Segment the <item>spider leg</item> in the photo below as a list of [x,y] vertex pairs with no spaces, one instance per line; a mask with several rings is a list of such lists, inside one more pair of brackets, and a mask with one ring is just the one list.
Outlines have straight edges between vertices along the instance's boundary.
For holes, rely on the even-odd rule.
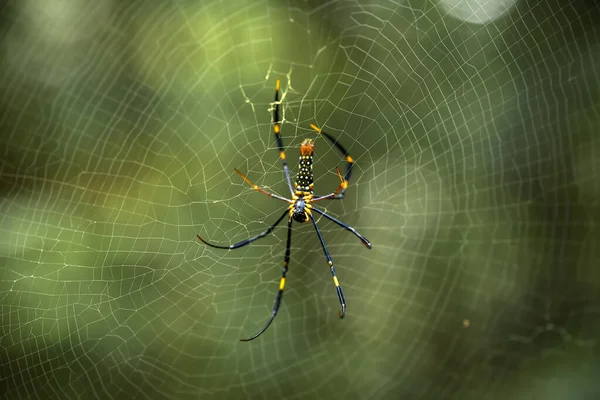
[[341,312],[338,312],[339,318],[342,319],[344,318],[346,311],[346,305],[345,300],[342,289],[340,285],[337,277],[335,271],[332,259],[327,248],[316,221],[311,212],[310,217],[312,221],[321,244],[331,272],[341,307]]
[[327,195],[316,197],[311,200],[311,202],[319,201],[327,199],[339,199],[343,198],[343,193],[342,193],[341,197],[336,197],[341,190],[345,190],[346,189],[348,185],[348,181],[344,180],[339,169],[339,168],[336,167],[336,171],[341,181],[340,185],[338,187],[335,191]]
[[284,261],[284,265],[280,281],[279,290],[275,299],[271,316],[263,328],[257,333],[251,337],[247,339],[239,339],[243,342],[247,342],[255,339],[267,330],[270,325],[276,316],[278,312],[281,302],[284,290],[285,283],[288,270],[289,263],[290,257],[291,237],[292,231],[292,218],[289,218],[288,223],[288,229],[286,249],[285,254]]
[[292,201],[276,194],[268,191],[258,186],[251,181],[241,172],[237,169],[234,169],[235,172],[242,177],[243,180],[247,183],[254,189],[270,197],[271,197],[290,203],[292,203]]
[[287,215],[289,215],[289,211],[290,210],[286,209],[279,219],[268,228],[266,230],[255,236],[250,238],[228,246],[223,246],[212,244],[202,239],[198,234],[197,237],[202,243],[214,248],[225,249],[236,249],[244,246],[269,234],[283,219]]
[[353,228],[337,219],[329,215],[325,212],[313,206],[311,209],[316,212],[345,229],[351,232],[361,240],[361,241],[368,249],[372,248],[371,242],[359,233]]
[[280,82],[279,78],[276,82],[275,97],[274,102],[273,125],[273,130],[275,135],[278,148],[279,152],[280,159],[282,160],[283,168],[287,183],[291,194],[295,193],[292,186],[289,169],[287,162],[283,144],[280,134],[281,127],[280,122],[280,98],[279,94],[280,90]]
[[310,127],[320,134],[324,136],[328,139],[331,144],[335,146],[338,150],[345,158],[347,162],[346,170],[340,186],[336,191],[328,195],[319,197],[312,200],[314,201],[316,200],[329,199],[340,199],[344,197],[344,193],[349,183],[351,175],[354,162],[353,158],[349,154],[347,150],[339,143],[339,141],[313,124],[310,124]]

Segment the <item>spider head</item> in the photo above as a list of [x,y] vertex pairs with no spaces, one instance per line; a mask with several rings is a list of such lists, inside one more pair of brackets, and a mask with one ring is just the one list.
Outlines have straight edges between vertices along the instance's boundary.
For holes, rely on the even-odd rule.
[[302,156],[312,156],[314,152],[314,141],[311,139],[306,139],[305,138],[301,145],[300,150]]
[[303,222],[307,222],[309,218],[308,215],[305,210],[306,206],[306,204],[305,200],[301,197],[296,200],[292,209],[292,217],[293,217],[295,221],[303,223]]

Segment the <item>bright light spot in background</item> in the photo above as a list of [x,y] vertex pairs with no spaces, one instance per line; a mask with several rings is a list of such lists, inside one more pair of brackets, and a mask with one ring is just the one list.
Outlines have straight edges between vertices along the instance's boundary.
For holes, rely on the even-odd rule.
[[446,12],[454,17],[471,23],[482,24],[492,21],[502,16],[512,8],[517,0],[440,0],[439,4]]
[[4,39],[4,44],[1,50],[9,67],[26,78],[52,86],[58,85],[80,68],[81,53],[89,51],[90,39],[108,26],[111,4],[111,0],[98,0],[94,2],[94,6],[90,7],[89,2],[85,0],[51,0],[45,1],[28,0],[17,3],[19,17]]
[[21,13],[32,33],[37,35],[46,41],[64,45],[73,43],[92,36],[105,26],[110,13],[110,0],[94,1],[94,6],[90,7],[88,0],[52,0],[48,1],[28,0],[22,3],[23,7]]

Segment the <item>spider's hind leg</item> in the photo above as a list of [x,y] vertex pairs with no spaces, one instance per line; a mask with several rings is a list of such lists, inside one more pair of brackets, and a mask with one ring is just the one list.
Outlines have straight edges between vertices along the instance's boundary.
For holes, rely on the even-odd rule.
[[279,154],[280,159],[281,159],[285,176],[291,194],[295,193],[294,192],[291,181],[289,169],[287,162],[283,144],[280,134],[281,133],[280,114],[280,81],[279,78],[276,82],[275,95],[274,101],[273,124],[273,132],[274,132],[278,148]]
[[329,142],[336,147],[339,152],[345,157],[347,164],[346,170],[343,177],[342,177],[338,169],[338,174],[341,180],[341,184],[334,192],[324,196],[317,197],[312,201],[318,201],[326,199],[343,199],[345,191],[348,186],[351,177],[354,161],[352,157],[349,154],[345,147],[340,144],[339,141],[313,124],[310,124],[311,128],[328,139]]

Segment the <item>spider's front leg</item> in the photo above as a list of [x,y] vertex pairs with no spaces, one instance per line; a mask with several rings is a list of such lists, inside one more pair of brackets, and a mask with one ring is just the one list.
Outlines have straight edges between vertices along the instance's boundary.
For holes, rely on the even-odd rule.
[[285,216],[289,215],[289,211],[286,209],[279,219],[276,221],[268,228],[266,230],[255,236],[250,238],[228,246],[215,245],[203,239],[198,235],[196,236],[201,242],[210,247],[222,249],[228,249],[230,250],[239,248],[247,245],[267,235],[272,232],[277,225],[282,221]]
[[[276,296],[273,307],[271,316],[265,325],[261,330],[251,337],[247,339],[239,339],[243,342],[247,342],[255,339],[265,332],[272,322],[276,316],[280,307],[284,290],[286,278],[287,273],[290,259],[291,240],[292,226],[292,220],[291,216],[288,220],[288,229],[286,249],[284,259],[284,265],[280,281],[279,290]],[[290,213],[287,210],[286,213]]]
[[342,310],[338,314],[340,319],[344,319],[346,312],[346,304],[344,295],[335,271],[334,265],[330,254],[327,248],[319,228],[315,219],[313,215],[309,214],[315,228],[316,232],[321,244],[330,269],[340,304]]

